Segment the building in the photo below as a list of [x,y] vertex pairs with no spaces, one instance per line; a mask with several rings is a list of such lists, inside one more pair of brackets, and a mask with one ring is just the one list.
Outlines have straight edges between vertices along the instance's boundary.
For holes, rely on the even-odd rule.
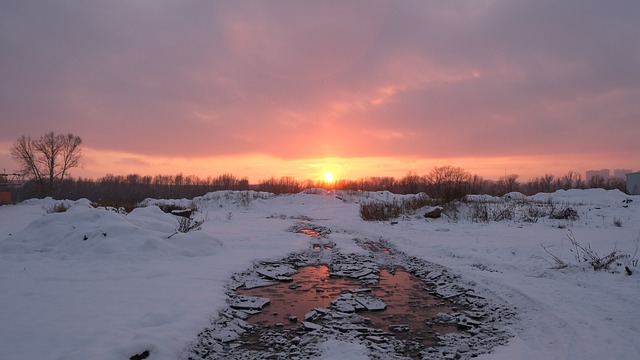
[[635,173],[630,173],[626,174],[626,188],[628,193],[632,195],[640,195],[640,172],[633,172]]
[[11,193],[8,191],[4,191],[0,190],[0,205],[12,204],[11,203]]
[[[12,204],[11,195],[11,190],[15,188],[19,185],[16,179],[20,174],[12,174],[0,173],[0,205]],[[11,176],[13,178],[8,178]]]
[[615,170],[614,171],[614,175],[612,175],[616,178],[625,179],[626,174],[631,173],[632,173],[632,170],[630,169],[617,169]]
[[593,178],[597,176],[601,178],[606,180],[610,178],[610,173],[609,169],[604,169],[600,170],[592,170],[586,171],[586,180],[589,181]]

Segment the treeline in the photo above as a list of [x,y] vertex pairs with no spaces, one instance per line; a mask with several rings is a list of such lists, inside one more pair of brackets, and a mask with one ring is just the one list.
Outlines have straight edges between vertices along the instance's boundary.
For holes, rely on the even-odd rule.
[[[139,202],[147,198],[162,198],[166,199],[189,198],[200,196],[212,191],[221,190],[249,190],[249,182],[247,178],[239,178],[230,174],[225,174],[215,177],[200,178],[196,176],[172,175],[141,176],[136,174],[122,175],[115,175],[109,174],[96,180],[85,178],[67,178],[59,184],[59,191],[55,198],[76,200],[82,198],[86,198],[98,203],[113,206],[123,206],[127,204]],[[12,190],[12,198],[16,201],[21,201],[31,198],[44,197],[41,187],[34,181],[28,181],[22,187]]]
[[[291,177],[270,178],[252,185],[246,177],[239,178],[231,174],[225,174],[215,177],[200,178],[196,176],[172,175],[141,176],[136,174],[124,175],[107,175],[96,180],[79,178],[67,178],[60,185],[61,190],[57,198],[72,199],[86,198],[101,204],[116,206],[127,203],[136,203],[148,198],[191,198],[218,190],[251,190],[271,192],[276,194],[296,193],[308,188],[323,188],[327,189],[377,191],[384,190],[399,194],[426,193],[431,197],[448,201],[460,198],[468,194],[476,194],[503,195],[510,192],[516,191],[529,195],[541,192],[553,192],[560,189],[576,189],[597,188],[625,190],[626,184],[624,179],[595,177],[586,182],[579,173],[571,171],[560,177],[549,174],[524,182],[519,182],[519,176],[515,174],[504,176],[496,180],[488,180],[458,167],[444,166],[435,168],[425,176],[411,172],[401,178],[387,177],[369,177],[356,180],[340,180],[332,183],[318,182],[310,180],[299,181]],[[12,191],[13,201],[20,201],[30,198],[43,196],[42,191],[35,182],[27,182],[25,185]]]

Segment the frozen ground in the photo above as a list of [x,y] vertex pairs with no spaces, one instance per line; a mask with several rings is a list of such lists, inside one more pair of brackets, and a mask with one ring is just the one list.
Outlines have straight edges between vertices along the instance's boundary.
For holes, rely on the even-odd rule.
[[[176,234],[177,218],[149,205],[126,215],[107,209],[93,209],[87,201],[68,202],[72,207],[65,213],[46,213],[57,202],[50,200],[31,200],[15,206],[0,206],[0,359],[125,359],[149,349],[149,359],[182,359],[201,331],[217,320],[218,310],[226,308],[226,291],[232,275],[246,270],[262,259],[275,259],[310,249],[310,237],[289,230],[302,222],[332,229],[326,236],[340,253],[364,253],[355,239],[384,240],[406,254],[446,267],[449,272],[474,285],[475,292],[505,303],[517,310],[517,320],[506,329],[512,336],[508,343],[479,358],[484,359],[637,359],[640,349],[640,280],[637,249],[640,233],[640,198],[615,191],[593,190],[570,190],[524,198],[513,193],[510,200],[488,198],[485,206],[493,216],[507,209],[513,218],[477,223],[477,205],[461,206],[457,218],[424,219],[421,213],[398,219],[397,223],[361,221],[357,203],[374,199],[389,200],[395,196],[387,193],[341,194],[301,194],[273,197],[260,193],[216,192],[193,200],[199,210],[195,217],[204,221],[202,230]],[[319,345],[320,359],[369,358],[371,352],[364,344],[330,339]],[[594,271],[588,262],[576,260],[576,247],[567,239],[572,236],[581,245],[603,256],[615,250],[630,257],[620,259],[607,271]],[[555,210],[570,207],[577,210],[578,220],[559,220],[536,215],[531,223],[532,207],[548,208],[552,202]],[[148,205],[174,203],[189,206],[192,200],[148,201]],[[558,270],[551,253],[568,266]],[[626,275],[625,265],[633,274]]]

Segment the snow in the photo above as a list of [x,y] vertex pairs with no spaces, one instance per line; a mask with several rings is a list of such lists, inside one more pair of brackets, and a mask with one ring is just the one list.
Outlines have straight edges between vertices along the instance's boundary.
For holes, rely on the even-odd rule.
[[[640,236],[640,196],[630,196],[618,191],[592,189],[561,191],[527,197],[516,192],[500,198],[482,197],[483,202],[554,202],[557,209],[569,206],[577,210],[580,218],[574,221],[540,218],[534,223],[516,219],[475,223],[462,216],[456,221],[446,217],[427,220],[418,214],[398,219],[397,223],[361,221],[358,214],[358,203],[374,199],[389,200],[402,197],[385,192],[336,194],[318,190],[292,195],[277,196],[252,192],[216,192],[190,200],[145,200],[145,206],[125,215],[111,209],[93,208],[88,200],[64,201],[70,210],[62,213],[47,213],[61,201],[32,199],[17,205],[0,206],[0,359],[124,359],[149,349],[151,359],[180,359],[190,344],[227,303],[225,291],[234,273],[242,272],[261,259],[273,259],[308,248],[316,240],[290,230],[308,222],[331,230],[326,239],[342,252],[366,252],[354,239],[383,239],[405,253],[445,266],[449,271],[474,284],[477,293],[500,300],[518,310],[518,319],[509,330],[515,335],[506,343],[480,359],[599,359],[603,358],[636,359],[640,351],[640,267],[629,258],[620,260],[622,266],[613,265],[612,271],[595,271],[585,262],[579,262],[568,236],[572,234],[579,243],[604,256],[615,250],[634,257]],[[197,218],[204,220],[202,230],[174,235],[178,217],[162,212],[157,206],[166,203],[198,207]],[[320,344],[321,359],[368,358],[369,350],[363,345],[333,339]],[[559,270],[543,246],[569,266]],[[626,264],[634,273],[629,276],[622,270]]]

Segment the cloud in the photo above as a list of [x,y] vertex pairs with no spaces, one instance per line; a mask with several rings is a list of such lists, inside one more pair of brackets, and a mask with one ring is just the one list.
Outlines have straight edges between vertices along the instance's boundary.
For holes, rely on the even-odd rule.
[[0,75],[1,141],[12,141],[23,133],[36,136],[51,130],[78,134],[94,149],[152,156],[201,157],[259,154],[282,159],[306,159],[316,157],[382,157],[405,156],[437,158],[538,155],[612,152],[628,153],[640,128],[638,121],[640,89],[639,3],[625,0],[611,4],[598,1],[484,1],[433,2],[411,1],[330,1],[316,2],[280,1],[186,2],[164,1],[56,1],[11,2],[0,5]]

